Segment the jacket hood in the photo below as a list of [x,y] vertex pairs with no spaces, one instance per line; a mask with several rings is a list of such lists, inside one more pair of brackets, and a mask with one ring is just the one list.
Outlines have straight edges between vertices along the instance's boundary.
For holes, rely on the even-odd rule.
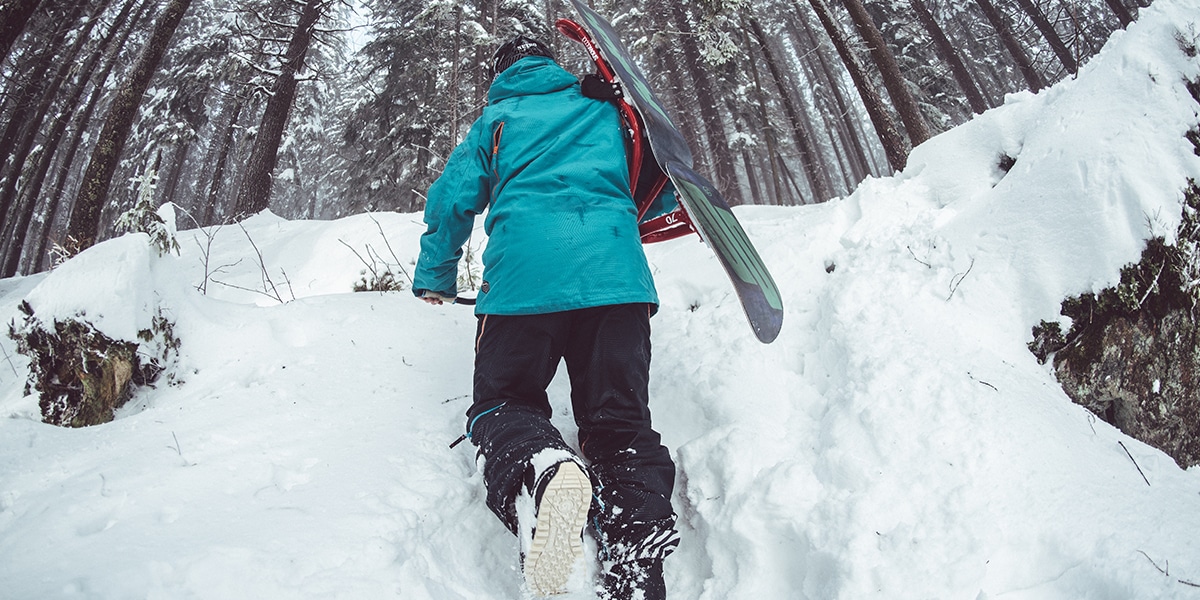
[[519,60],[496,77],[488,92],[489,103],[493,104],[506,99],[519,96],[551,93],[565,89],[577,83],[576,77],[560,67],[553,59],[547,57],[529,56]]

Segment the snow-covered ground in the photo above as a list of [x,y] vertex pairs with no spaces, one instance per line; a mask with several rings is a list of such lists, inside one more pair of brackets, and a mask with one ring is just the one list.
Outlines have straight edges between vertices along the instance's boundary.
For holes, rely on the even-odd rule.
[[[652,408],[658,428],[677,459],[683,546],[666,564],[672,599],[1105,599],[1200,598],[1200,470],[1181,470],[1167,456],[1123,435],[1071,402],[1025,347],[1034,323],[1056,317],[1061,298],[1114,283],[1123,264],[1137,260],[1144,238],[1174,232],[1187,177],[1200,177],[1200,161],[1183,135],[1200,120],[1183,81],[1200,78],[1200,61],[1181,52],[1176,37],[1200,39],[1200,9],[1193,0],[1159,0],[1078,74],[1039,95],[1015,94],[1006,104],[917,148],[901,175],[865,182],[852,196],[814,207],[737,209],[785,294],[786,324],[775,344],[758,344],[712,254],[693,238],[647,247],[664,306],[653,322]],[[0,281],[0,317],[9,322],[26,296],[42,318],[80,313],[113,336],[143,328],[157,309],[174,319],[183,348],[172,371],[178,384],[140,390],[113,423],[74,431],[41,424],[36,397],[23,395],[27,361],[5,337],[0,347],[0,597],[22,600],[57,598],[310,598],[499,599],[524,597],[515,541],[487,511],[470,446],[447,447],[461,432],[469,400],[474,318],[467,307],[429,307],[405,293],[351,293],[368,250],[410,268],[421,230],[420,215],[361,215],[333,222],[290,222],[265,214],[217,231],[208,254],[201,231],[181,231],[182,256],[157,257],[136,234],[101,244],[50,274]],[[551,386],[560,424],[572,439],[565,377]],[[267,296],[262,266],[286,303]],[[1007,175],[997,167],[1002,153],[1018,159]]]

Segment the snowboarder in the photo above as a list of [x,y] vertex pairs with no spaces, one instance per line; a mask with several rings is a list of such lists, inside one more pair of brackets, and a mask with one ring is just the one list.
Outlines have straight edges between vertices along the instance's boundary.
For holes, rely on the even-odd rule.
[[[615,105],[583,96],[578,80],[558,65],[546,44],[520,35],[499,48],[492,60],[489,102],[429,190],[413,291],[432,305],[457,298],[457,265],[477,215],[487,210],[483,279],[476,303],[477,326],[472,405],[467,412],[466,435],[477,448],[490,508],[519,539],[526,583],[535,596],[562,593],[583,555],[582,534],[589,525],[595,532],[603,568],[598,592],[605,600],[665,599],[662,564],[679,542],[671,499],[675,472],[673,461],[651,425],[648,397],[650,318],[657,308],[657,293],[639,237],[636,209],[630,194],[624,135]],[[580,450],[578,456],[550,421],[552,412],[546,392],[561,359],[566,361]]]

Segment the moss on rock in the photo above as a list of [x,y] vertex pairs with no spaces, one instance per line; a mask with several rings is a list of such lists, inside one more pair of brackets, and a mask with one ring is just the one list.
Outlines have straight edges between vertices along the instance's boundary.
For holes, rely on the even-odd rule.
[[26,301],[19,306],[24,317],[21,323],[11,322],[8,335],[16,341],[18,351],[30,358],[30,372],[25,393],[37,392],[44,422],[65,427],[83,427],[112,421],[115,413],[131,396],[135,385],[150,385],[159,375],[168,353],[178,348],[178,340],[174,338],[169,320],[155,319],[155,332],[145,332],[151,339],[164,338],[162,346],[167,349],[151,357],[139,352],[139,343],[113,339],[98,331],[82,318],[57,320],[48,326],[35,316],[33,309]]
[[1088,293],[1063,300],[1061,313],[1073,321],[1065,336],[1057,322],[1044,322],[1034,328],[1029,348],[1043,362],[1052,361],[1056,375],[1069,397],[1126,433],[1168,453],[1184,468],[1200,463],[1200,353],[1196,320],[1200,298],[1200,189],[1193,180],[1185,191],[1182,221],[1172,244],[1162,237],[1149,240],[1139,262],[1123,267],[1119,283],[1096,294]]

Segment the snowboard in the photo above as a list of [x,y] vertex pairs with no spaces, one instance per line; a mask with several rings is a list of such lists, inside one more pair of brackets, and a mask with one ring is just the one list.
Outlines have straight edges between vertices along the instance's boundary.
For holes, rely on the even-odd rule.
[[610,23],[580,0],[570,0],[583,22],[581,32],[580,25],[565,19],[559,20],[558,29],[569,37],[585,45],[604,76],[610,77],[621,86],[625,100],[636,114],[637,122],[629,123],[636,135],[642,135],[647,141],[658,167],[674,184],[687,221],[714,252],[733,285],[752,329],[760,342],[769,343],[776,338],[782,326],[783,310],[781,295],[765,264],[726,201],[711,182],[693,169],[693,155],[679,129],[675,126]]

